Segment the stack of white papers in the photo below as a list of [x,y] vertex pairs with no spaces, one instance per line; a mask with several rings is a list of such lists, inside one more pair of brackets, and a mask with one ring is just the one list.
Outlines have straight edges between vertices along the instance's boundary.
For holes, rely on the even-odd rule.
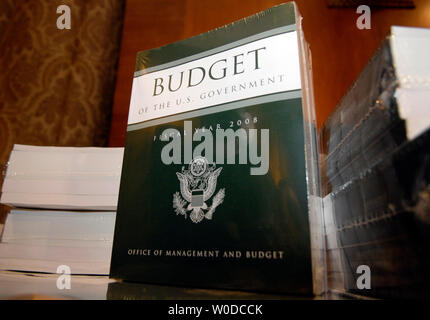
[[65,211],[17,210],[12,210],[7,217],[0,245],[0,270],[9,270],[56,273],[59,266],[66,265],[72,274],[109,274],[109,270],[115,220],[115,212],[89,212]]
[[123,148],[81,148],[59,147],[40,147],[20,145],[15,145],[10,156],[2,189],[0,203],[16,207],[85,210],[95,210],[116,211],[122,164]]
[[0,270],[9,270],[52,273],[65,272],[58,269],[62,265],[69,268],[71,274],[87,274],[108,275],[109,271],[116,212],[123,156],[123,148],[92,148],[46,147],[15,145],[10,156],[2,188],[0,203],[13,207],[6,220],[3,231],[0,235]]
[[424,28],[400,27],[396,26],[391,28],[391,34],[390,41],[392,49],[393,62],[398,82],[398,86],[395,94],[397,99],[399,116],[406,121],[407,136],[410,141],[425,131],[430,127],[430,110],[429,106],[430,94],[430,29]]

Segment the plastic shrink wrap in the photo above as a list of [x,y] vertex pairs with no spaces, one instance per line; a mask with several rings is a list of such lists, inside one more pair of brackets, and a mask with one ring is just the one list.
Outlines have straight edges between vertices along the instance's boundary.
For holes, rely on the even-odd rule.
[[[430,96],[430,30],[404,27],[392,27],[390,35],[386,38],[321,129],[320,136],[322,183],[327,250],[328,286],[331,291],[383,298],[390,297],[428,297],[429,277],[427,273],[430,260],[429,252],[430,176],[430,134],[428,129],[430,122],[428,103]],[[369,267],[370,288],[361,288],[362,272],[356,269],[362,265]]]

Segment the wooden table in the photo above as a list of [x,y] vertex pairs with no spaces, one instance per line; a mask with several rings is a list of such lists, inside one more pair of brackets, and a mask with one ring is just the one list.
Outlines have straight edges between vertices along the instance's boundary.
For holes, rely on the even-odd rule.
[[[31,300],[60,299],[109,300],[300,300],[323,299],[320,297],[307,297],[266,294],[238,291],[207,289],[187,288],[145,284],[120,282],[110,279],[106,276],[89,276],[71,275],[70,289],[57,289],[57,281],[60,275],[54,274],[32,273],[9,271],[0,271],[0,299],[33,299]],[[344,297],[336,296],[331,296],[330,299],[338,299]]]

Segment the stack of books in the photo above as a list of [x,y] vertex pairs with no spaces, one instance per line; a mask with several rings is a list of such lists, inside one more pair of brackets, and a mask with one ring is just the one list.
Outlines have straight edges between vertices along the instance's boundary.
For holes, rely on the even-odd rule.
[[66,211],[18,210],[12,210],[8,216],[0,245],[0,265],[2,269],[38,272],[56,273],[59,266],[67,265],[74,274],[108,274],[115,219],[115,212],[90,212]]
[[[430,131],[430,110],[428,106],[430,95],[430,29],[392,27],[391,34],[387,37],[324,125],[321,132],[321,145],[323,176],[324,212],[326,221],[328,257],[337,258],[339,268],[335,270],[343,275],[344,287],[348,292],[384,297],[417,297],[428,296],[426,289],[429,280],[426,274],[430,263],[428,235],[430,230],[428,218],[430,203]],[[364,292],[357,287],[357,280],[360,275],[357,271],[359,265],[368,265],[372,273],[371,287]]]
[[398,147],[404,143],[412,140],[421,134],[428,128],[430,121],[430,112],[428,106],[430,95],[430,63],[428,56],[430,49],[428,42],[430,35],[430,31],[426,29],[402,27],[392,27],[390,36],[385,40],[346,94],[339,103],[337,108],[326,121],[321,132],[323,153],[327,156],[325,163],[328,182],[324,186],[326,193],[341,186],[360,174],[364,170],[371,167]]
[[72,274],[109,274],[110,257],[111,253],[123,152],[123,148],[88,148],[42,147],[15,145],[10,157],[4,180],[0,203],[13,207],[7,217],[0,243],[0,270],[9,270],[56,273],[59,266],[67,266]]
[[122,163],[123,148],[81,148],[59,147],[40,147],[20,145],[15,145],[10,156],[4,180],[0,202],[7,205],[19,207],[84,210],[103,210],[112,211],[116,210]]

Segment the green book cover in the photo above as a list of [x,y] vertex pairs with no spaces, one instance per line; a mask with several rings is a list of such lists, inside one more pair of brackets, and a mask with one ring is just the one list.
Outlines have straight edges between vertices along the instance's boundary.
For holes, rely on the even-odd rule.
[[296,9],[294,3],[288,3],[207,33],[159,48],[138,53],[131,98],[111,265],[111,277],[125,280],[183,286],[233,289],[304,294],[312,294],[312,276],[308,194],[305,152],[305,139],[300,44],[296,20]]

